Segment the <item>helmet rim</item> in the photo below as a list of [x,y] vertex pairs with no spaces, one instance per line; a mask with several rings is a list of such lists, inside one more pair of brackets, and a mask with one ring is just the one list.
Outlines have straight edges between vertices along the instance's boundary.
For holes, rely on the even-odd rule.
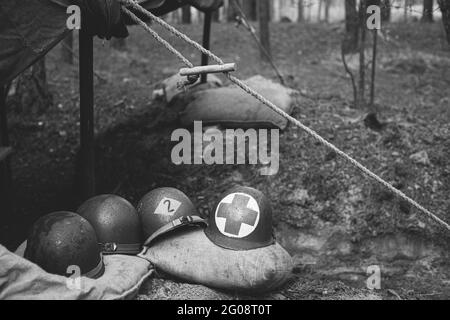
[[207,237],[211,241],[216,245],[222,248],[235,251],[244,251],[257,249],[269,246],[275,244],[275,240],[274,236],[269,239],[257,242],[251,241],[244,238],[231,238],[213,231],[210,229],[205,229],[204,232]]
[[170,232],[186,226],[197,226],[201,227],[201,225],[208,226],[208,224],[206,220],[198,216],[193,215],[191,216],[183,216],[176,219],[166,224],[158,229],[152,234],[148,237],[144,243],[145,246],[149,246],[155,239],[161,236]]

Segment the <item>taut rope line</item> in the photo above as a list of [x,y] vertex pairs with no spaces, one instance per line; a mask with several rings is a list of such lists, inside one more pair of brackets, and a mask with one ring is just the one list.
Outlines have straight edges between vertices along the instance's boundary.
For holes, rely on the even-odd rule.
[[[371,178],[386,188],[398,197],[401,198],[436,222],[450,231],[450,225],[433,213],[399,190],[394,187],[353,158],[322,137],[313,130],[305,125],[297,119],[291,116],[280,108],[247,85],[244,82],[228,73],[225,73],[229,80],[258,100],[275,112],[285,118],[290,122],[301,129],[320,143],[333,151],[361,171],[365,175]],[[133,0],[121,0],[123,5],[132,7],[151,19],[176,36],[189,44],[202,53],[207,55],[219,64],[223,65],[224,63],[222,59],[170,25],[162,19],[152,14]],[[140,25],[168,50],[182,61],[187,67],[192,68],[193,64],[169,43],[163,39],[151,28],[128,9],[123,7],[123,11],[131,17],[134,21]]]

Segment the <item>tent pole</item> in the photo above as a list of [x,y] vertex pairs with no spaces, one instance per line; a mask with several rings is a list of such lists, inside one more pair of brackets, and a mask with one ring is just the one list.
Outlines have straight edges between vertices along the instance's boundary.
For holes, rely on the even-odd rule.
[[[210,48],[210,37],[211,33],[212,15],[212,11],[209,10],[205,12],[204,18],[203,39],[203,44],[202,44],[204,48],[209,50]],[[201,63],[202,66],[208,65],[208,56],[204,54],[202,54]],[[206,83],[207,81],[207,74],[202,74],[201,77],[201,83]]]
[[95,195],[95,166],[94,123],[94,95],[93,60],[93,36],[82,27],[79,32],[79,75],[80,97],[80,142],[81,164],[81,195],[84,200]]

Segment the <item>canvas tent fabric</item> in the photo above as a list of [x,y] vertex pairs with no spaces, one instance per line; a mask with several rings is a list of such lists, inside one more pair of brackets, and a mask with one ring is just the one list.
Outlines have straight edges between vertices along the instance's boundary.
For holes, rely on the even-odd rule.
[[[125,25],[135,24],[130,18],[121,14],[118,0],[0,0],[0,86],[5,85],[23,71],[41,58],[64,38],[71,31],[67,29],[66,24],[68,18],[67,7],[73,4],[78,5],[88,13],[89,19],[92,23],[87,23],[92,32],[102,38],[121,37],[126,37],[128,33]],[[202,11],[214,10],[223,5],[223,0],[140,0],[138,4],[158,16],[166,14],[183,6],[189,4]],[[130,9],[142,20],[149,20],[140,13]]]
[[238,251],[225,249],[214,244],[205,234],[203,229],[193,228],[189,229],[180,229],[175,232],[166,235],[157,240],[139,255],[152,263],[155,268],[184,281],[233,292],[256,292],[260,293],[272,291],[281,287],[291,278],[294,263],[292,258],[286,250],[277,243],[266,247],[250,250]]
[[[67,7],[72,4],[92,3],[97,0],[0,0],[0,86],[4,85],[42,57],[55,46],[71,31],[67,29],[66,24],[68,18]],[[104,23],[111,23],[112,32],[118,36],[126,36],[125,30],[121,26],[122,22],[113,20],[117,20],[117,12],[113,12],[114,6],[95,6],[91,5],[90,10],[100,22],[104,20],[109,22],[100,23],[93,32],[105,37],[111,36],[105,30]],[[162,15],[179,7],[183,4],[176,0],[148,0],[139,3],[145,8],[154,11],[158,15]],[[124,23],[131,23],[125,19]],[[112,3],[117,0],[108,0]]]
[[0,245],[0,300],[100,300],[133,299],[137,294],[140,287],[147,279],[153,275],[154,271],[150,263],[145,260],[135,256],[116,255],[104,256],[105,272],[102,277],[95,279],[81,277],[79,282],[67,282],[74,280],[65,277],[48,273],[35,264],[21,257],[26,246],[24,242],[15,253],[8,251],[4,246]]
[[[215,88],[198,91],[189,91],[185,93],[177,95],[173,100],[171,106],[177,110],[181,110],[179,113],[181,126],[189,128],[193,126],[194,121],[201,121],[206,125],[220,125],[224,127],[252,128],[259,127],[279,128],[283,130],[287,127],[288,121],[283,117],[234,85],[226,87]],[[271,98],[274,103],[287,113],[291,113],[296,101],[297,92],[278,83],[274,82],[259,75],[246,79],[245,83],[253,88],[258,92]]]
[[20,3],[15,0],[2,0],[0,3],[0,85],[4,85],[44,55],[60,41],[62,40],[69,30],[66,27],[67,14],[65,9],[47,0],[21,0]]

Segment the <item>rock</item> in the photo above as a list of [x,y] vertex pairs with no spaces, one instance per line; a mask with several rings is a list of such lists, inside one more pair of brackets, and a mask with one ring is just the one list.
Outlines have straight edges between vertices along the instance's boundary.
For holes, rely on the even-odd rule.
[[423,165],[427,166],[431,164],[428,155],[426,151],[420,151],[410,156],[410,158],[414,163]]

